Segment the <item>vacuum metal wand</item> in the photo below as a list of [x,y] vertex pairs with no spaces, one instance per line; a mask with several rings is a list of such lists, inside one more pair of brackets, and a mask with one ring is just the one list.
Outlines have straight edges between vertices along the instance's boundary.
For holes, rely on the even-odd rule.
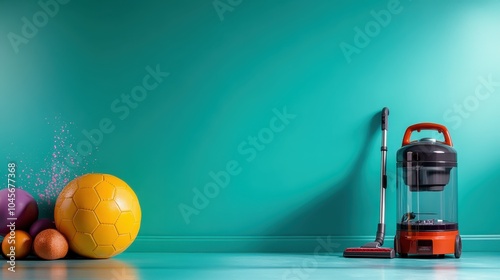
[[381,122],[382,135],[381,152],[381,165],[380,188],[380,212],[379,223],[377,228],[377,232],[375,242],[377,247],[382,246],[384,242],[385,234],[385,209],[386,199],[387,177],[386,173],[387,151],[387,140],[388,120],[389,110],[386,106],[382,111]]
[[381,180],[380,185],[381,183],[380,201],[381,205],[380,206],[380,217],[379,221],[381,224],[385,224],[385,202],[387,183],[386,167],[387,147],[387,139],[386,141],[387,130],[383,130],[382,144],[381,149],[382,153],[381,164]]
[[385,211],[387,180],[386,170],[387,154],[387,140],[388,120],[389,110],[386,106],[382,111],[381,123],[382,135],[382,140],[381,151],[382,155],[381,160],[380,193],[380,216],[375,241],[367,243],[360,247],[346,248],[343,255],[345,257],[354,257],[395,258],[395,250],[391,248],[383,248],[382,246],[384,242],[385,234]]

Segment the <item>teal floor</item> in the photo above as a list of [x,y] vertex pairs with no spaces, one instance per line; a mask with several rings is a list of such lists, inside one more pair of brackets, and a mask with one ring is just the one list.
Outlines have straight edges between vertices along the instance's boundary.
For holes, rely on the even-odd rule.
[[444,259],[398,259],[344,259],[340,254],[319,256],[304,254],[211,254],[193,253],[188,254],[164,253],[124,253],[111,259],[103,260],[69,260],[47,261],[32,260],[16,261],[16,273],[8,271],[6,262],[4,262],[0,279],[95,279],[118,280],[153,279],[202,279],[206,280],[215,279],[274,279],[287,280],[324,279],[416,279],[420,280],[443,279],[500,279],[500,253],[473,253],[465,252],[460,260],[450,256]]

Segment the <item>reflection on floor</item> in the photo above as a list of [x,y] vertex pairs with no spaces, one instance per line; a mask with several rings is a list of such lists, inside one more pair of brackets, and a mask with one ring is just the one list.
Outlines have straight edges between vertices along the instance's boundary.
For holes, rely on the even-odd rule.
[[421,280],[462,279],[500,279],[500,253],[478,253],[464,252],[461,259],[456,259],[451,256],[441,259],[434,258],[382,259],[345,259],[339,254],[322,256],[302,254],[238,254],[232,253],[206,254],[202,253],[192,254],[162,253],[124,253],[111,259],[101,260],[88,260],[78,259],[51,261],[25,260],[16,262],[16,273],[8,270],[9,264],[4,261],[0,279],[95,279],[118,280],[153,279],[284,279],[294,280],[317,279],[347,279],[351,278],[368,279],[417,279]]

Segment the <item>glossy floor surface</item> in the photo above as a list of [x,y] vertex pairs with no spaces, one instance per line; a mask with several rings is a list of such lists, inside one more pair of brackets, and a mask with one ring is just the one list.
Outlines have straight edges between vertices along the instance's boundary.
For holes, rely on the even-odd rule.
[[450,256],[443,259],[428,258],[406,259],[344,259],[340,254],[328,255],[288,254],[241,254],[229,253],[208,254],[198,253],[194,254],[160,253],[124,253],[111,259],[103,260],[86,260],[78,259],[53,261],[25,260],[16,262],[16,272],[8,272],[9,265],[4,262],[0,279],[95,279],[118,280],[153,279],[283,279],[295,280],[316,279],[416,279],[420,280],[443,279],[500,279],[500,253],[476,253],[464,252],[461,259],[456,259]]

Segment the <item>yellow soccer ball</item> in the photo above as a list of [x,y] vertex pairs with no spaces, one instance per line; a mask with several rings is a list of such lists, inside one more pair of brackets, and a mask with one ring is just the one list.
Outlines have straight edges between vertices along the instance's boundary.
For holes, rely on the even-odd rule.
[[112,257],[122,252],[130,246],[135,239],[139,231],[141,219],[141,210],[137,196],[129,186],[122,180],[112,175],[92,173],[84,175],[73,180],[62,190],[56,201],[54,212],[54,219],[56,227],[67,239],[71,250],[80,255],[91,258],[107,258]]

